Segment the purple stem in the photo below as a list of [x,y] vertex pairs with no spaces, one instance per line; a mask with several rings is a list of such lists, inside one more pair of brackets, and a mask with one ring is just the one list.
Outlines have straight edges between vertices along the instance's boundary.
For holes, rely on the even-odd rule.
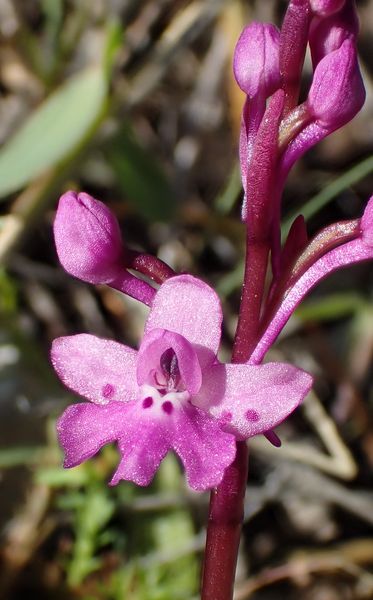
[[175,275],[175,271],[160,259],[151,255],[134,251],[130,251],[126,257],[126,267],[135,270],[145,275],[157,283],[161,284],[169,278]]
[[109,286],[130,296],[137,300],[138,300],[149,306],[151,306],[153,300],[156,292],[156,290],[146,282],[136,277],[124,269],[120,276],[108,283]]
[[244,279],[239,318],[237,326],[232,358],[232,362],[243,363],[247,361],[251,353],[255,347],[259,332],[259,321],[266,275],[268,258],[270,249],[269,243],[263,242],[254,242],[248,243],[246,258]]
[[[282,93],[272,100],[268,112],[268,117],[258,134],[259,140],[254,149],[251,172],[247,178],[252,185],[251,210],[255,204],[256,211],[248,213],[248,227],[246,247],[246,264],[239,316],[233,350],[232,363],[246,362],[255,346],[259,333],[259,324],[270,245],[270,238],[264,230],[268,229],[265,212],[273,202],[273,174],[275,163],[279,118],[282,107]],[[243,506],[247,480],[248,466],[248,448],[246,442],[238,441],[236,459],[226,470],[221,484],[211,492],[206,548],[204,563],[202,591],[202,600],[232,600],[236,565],[243,515]]]
[[[232,362],[246,362],[255,347],[259,337],[259,322],[264,293],[266,272],[271,244],[278,236],[273,218],[273,211],[278,218],[276,211],[277,199],[273,182],[278,162],[277,139],[281,112],[285,114],[295,106],[298,100],[301,71],[304,59],[310,21],[310,12],[308,0],[292,0],[287,11],[281,36],[280,65],[283,89],[285,93],[285,108],[281,95],[277,92],[272,99],[258,131],[247,178],[248,208],[247,220],[248,224],[245,272],[239,316],[233,350]],[[232,600],[234,581],[243,514],[243,507],[248,471],[248,449],[246,443],[239,441],[237,445],[236,459],[226,470],[221,484],[211,492],[201,600]]]
[[264,96],[259,94],[250,100],[248,97],[243,108],[240,141],[240,164],[242,180],[242,184],[244,189],[244,197],[242,209],[242,220],[247,221],[247,178],[253,153],[255,141],[259,128],[265,112],[266,100]]
[[233,591],[237,558],[243,518],[244,504],[248,467],[248,448],[246,442],[237,442],[237,451],[235,461],[226,469],[223,480],[220,485],[212,490],[210,499],[209,514],[205,555],[203,572],[202,595],[202,600],[230,600],[233,596]]
[[280,70],[282,85],[285,94],[284,115],[288,114],[291,109],[295,107],[298,101],[302,69],[308,40],[308,35],[312,14],[309,4],[309,0],[291,0],[285,15],[281,30],[280,41]]

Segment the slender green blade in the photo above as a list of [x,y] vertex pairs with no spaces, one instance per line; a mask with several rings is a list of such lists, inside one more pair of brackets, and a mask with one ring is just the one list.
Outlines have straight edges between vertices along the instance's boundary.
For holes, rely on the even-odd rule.
[[332,200],[342,192],[368,175],[373,172],[373,156],[370,156],[327,185],[317,194],[283,221],[282,228],[282,237],[285,239],[295,218],[302,213],[306,221],[313,217],[317,212],[323,208]]
[[98,118],[103,108],[107,90],[107,80],[102,67],[94,67],[81,72],[69,80],[41,104],[0,151],[0,198],[21,188],[26,184],[60,162],[76,148]]

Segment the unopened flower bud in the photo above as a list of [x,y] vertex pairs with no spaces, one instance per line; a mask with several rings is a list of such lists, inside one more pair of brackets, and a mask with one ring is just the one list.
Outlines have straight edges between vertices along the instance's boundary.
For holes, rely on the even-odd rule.
[[355,41],[359,30],[359,24],[355,4],[353,1],[348,1],[341,11],[326,18],[317,18],[313,19],[310,30],[309,39],[312,61],[314,68],[324,56],[340,48],[344,41],[348,39]]
[[233,67],[236,80],[241,89],[251,98],[260,94],[268,98],[278,88],[280,83],[279,60],[279,38],[280,34],[277,28],[272,24],[253,22],[244,29],[237,43],[235,50]]
[[355,44],[350,40],[346,40],[339,49],[325,56],[316,67],[307,102],[308,110],[321,126],[331,132],[349,122],[361,108],[365,99],[365,91],[358,64]]
[[54,235],[57,252],[60,262],[66,271],[81,280],[96,284],[110,282],[124,269],[121,263],[123,256],[123,244],[117,219],[103,203],[94,199],[89,194],[69,191],[60,198],[54,224]]
[[322,16],[328,16],[333,14],[337,12],[342,8],[345,3],[345,0],[310,0],[311,10],[316,14]]

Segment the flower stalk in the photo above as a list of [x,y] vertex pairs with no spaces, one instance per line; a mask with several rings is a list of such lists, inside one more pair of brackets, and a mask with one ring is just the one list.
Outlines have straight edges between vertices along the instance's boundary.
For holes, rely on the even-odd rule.
[[202,599],[226,600],[232,597],[239,544],[244,513],[244,501],[246,488],[248,467],[248,447],[246,442],[237,442],[237,447],[235,460],[226,470],[221,484],[212,490],[210,500],[202,587]]

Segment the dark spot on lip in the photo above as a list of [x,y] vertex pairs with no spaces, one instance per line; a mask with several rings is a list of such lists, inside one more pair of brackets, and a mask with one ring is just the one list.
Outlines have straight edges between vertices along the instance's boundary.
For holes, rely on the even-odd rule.
[[102,389],[102,393],[104,397],[104,398],[108,399],[112,397],[114,395],[115,391],[115,389],[113,385],[109,383],[106,383]]
[[258,422],[260,418],[258,412],[253,409],[248,409],[246,413],[246,417],[249,421],[254,422]]
[[152,406],[153,402],[153,398],[151,397],[147,397],[143,400],[142,404],[143,408],[150,408]]
[[223,411],[222,415],[221,413],[220,421],[223,425],[227,424],[231,421],[233,416],[231,412],[229,411]]
[[172,402],[168,401],[164,401],[162,405],[162,408],[165,413],[169,415],[172,413],[174,408]]

